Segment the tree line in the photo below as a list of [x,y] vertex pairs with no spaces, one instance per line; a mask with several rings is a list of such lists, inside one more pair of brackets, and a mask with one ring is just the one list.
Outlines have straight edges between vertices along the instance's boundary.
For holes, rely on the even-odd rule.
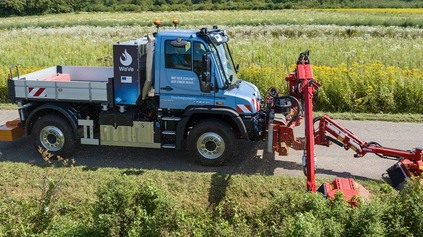
[[325,8],[416,8],[423,7],[423,0],[380,0],[376,1],[358,0],[87,0],[89,1],[81,0],[0,0],[0,17],[34,15],[76,12],[101,12],[124,11],[142,12],[143,11],[179,11],[202,10],[261,10],[284,9]]

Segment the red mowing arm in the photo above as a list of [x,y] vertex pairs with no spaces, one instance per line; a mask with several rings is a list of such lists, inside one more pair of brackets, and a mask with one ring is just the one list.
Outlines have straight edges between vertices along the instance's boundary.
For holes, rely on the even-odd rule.
[[416,148],[410,151],[408,150],[402,150],[394,148],[383,147],[378,142],[366,142],[357,137],[351,132],[337,123],[326,115],[324,115],[319,120],[315,120],[315,122],[319,121],[318,129],[315,132],[315,144],[327,146],[330,146],[332,142],[343,147],[347,150],[351,148],[357,153],[353,157],[361,157],[368,153],[374,153],[381,157],[390,157],[397,158],[402,169],[406,176],[410,177],[415,176],[419,176],[423,171],[423,163],[422,159],[423,155],[422,148]]

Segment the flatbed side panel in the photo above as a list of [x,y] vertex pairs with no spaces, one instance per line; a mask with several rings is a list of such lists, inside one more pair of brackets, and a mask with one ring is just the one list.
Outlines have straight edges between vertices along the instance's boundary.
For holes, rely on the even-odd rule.
[[103,82],[65,82],[43,81],[32,81],[20,80],[15,82],[15,95],[17,99],[35,99],[60,100],[87,101],[92,101],[107,102],[107,83]]
[[94,101],[108,101],[108,96],[107,89],[108,91],[107,84],[105,83],[92,82],[90,83],[91,89],[90,88],[91,96],[91,100]]
[[15,95],[17,99],[22,98],[29,99],[33,98],[40,99],[44,98],[45,99],[56,99],[56,85],[55,87],[56,82],[45,81],[27,80],[19,80],[15,81]]
[[88,82],[73,82],[69,83],[63,82],[57,82],[56,85],[57,95],[57,99],[60,100],[84,100],[91,101],[90,90],[90,83]]

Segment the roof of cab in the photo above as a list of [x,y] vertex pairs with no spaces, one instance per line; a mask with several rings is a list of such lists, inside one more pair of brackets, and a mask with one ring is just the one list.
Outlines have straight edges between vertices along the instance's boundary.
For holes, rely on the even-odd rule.
[[197,37],[198,30],[184,30],[179,29],[175,30],[165,30],[157,32],[157,33],[156,37],[168,36],[183,37]]

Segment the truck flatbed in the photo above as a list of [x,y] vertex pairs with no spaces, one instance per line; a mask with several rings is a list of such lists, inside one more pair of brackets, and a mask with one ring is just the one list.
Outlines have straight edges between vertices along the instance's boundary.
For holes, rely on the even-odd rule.
[[19,76],[12,79],[14,91],[13,91],[15,99],[40,100],[69,101],[77,102],[75,101],[97,102],[99,103],[108,101],[108,95],[107,90],[108,79],[113,77],[113,67],[91,67],[69,66],[54,66],[49,68],[44,69],[31,73]]

